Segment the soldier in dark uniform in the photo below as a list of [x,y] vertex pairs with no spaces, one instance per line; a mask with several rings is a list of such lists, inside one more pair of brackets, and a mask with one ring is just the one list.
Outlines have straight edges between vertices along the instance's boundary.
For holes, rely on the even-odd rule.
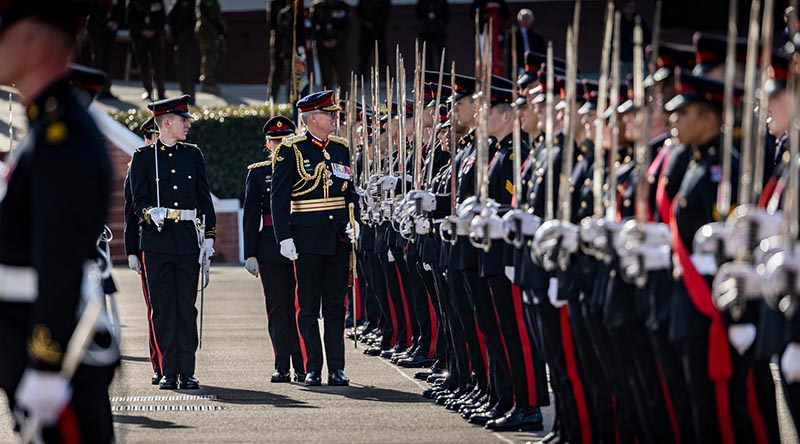
[[447,40],[447,31],[450,18],[450,10],[448,0],[418,0],[416,4],[416,17],[420,27],[419,36],[420,40],[427,43],[426,62],[426,66],[431,68],[439,66],[442,49],[445,45]]
[[356,8],[356,12],[359,20],[360,30],[358,47],[359,61],[359,73],[366,76],[370,65],[370,58],[374,57],[375,47],[377,41],[378,55],[378,66],[387,66],[386,58],[387,54],[386,41],[387,28],[391,12],[391,0],[359,0]]
[[[0,386],[4,391],[12,411],[24,412],[39,422],[44,442],[59,442],[66,431],[77,441],[110,443],[114,440],[108,389],[114,370],[87,363],[88,355],[69,356],[67,348],[81,313],[80,306],[92,297],[103,297],[100,284],[89,277],[87,264],[96,259],[98,235],[102,233],[109,206],[113,171],[103,138],[82,103],[71,89],[67,71],[80,21],[88,12],[89,2],[70,1],[41,3],[6,1],[0,7],[0,30],[3,34],[0,56],[5,61],[0,68],[0,84],[16,84],[25,100],[30,132],[8,159],[11,172],[0,179],[0,338]],[[62,374],[65,360],[75,358],[80,362],[74,375]]]
[[344,372],[344,346],[345,298],[348,282],[348,259],[352,243],[358,236],[358,224],[349,215],[351,207],[354,215],[359,214],[358,197],[352,182],[349,151],[346,140],[332,136],[339,107],[333,100],[333,90],[328,90],[306,96],[296,103],[301,112],[300,119],[307,128],[302,134],[286,138],[273,155],[273,173],[271,203],[274,228],[282,255],[293,261],[296,280],[296,301],[298,330],[307,373],[305,384],[314,386],[320,385],[323,360],[323,351],[317,320],[321,304],[325,327],[324,342],[327,361],[329,385],[349,385],[349,380]]
[[194,55],[196,38],[195,30],[196,20],[196,0],[177,0],[171,6],[167,15],[167,21],[169,25],[175,57],[176,73],[181,92],[194,97],[195,93],[195,85],[197,78]]
[[321,81],[323,88],[333,88],[340,87],[342,91],[347,91],[349,87],[347,40],[350,30],[349,7],[343,0],[317,0],[312,4],[310,12],[317,58],[320,66],[321,74]]
[[[130,170],[134,211],[140,220],[141,232],[140,248],[151,305],[153,326],[160,367],[164,375],[159,384],[160,389],[198,389],[200,384],[195,377],[195,354],[198,343],[196,323],[196,303],[200,264],[205,264],[213,254],[213,245],[216,234],[216,218],[207,179],[204,159],[199,147],[184,142],[193,116],[188,113],[189,95],[178,98],[159,101],[147,106],[153,111],[160,135],[156,143],[138,149],[134,154]],[[201,233],[198,221],[205,221],[205,230]]]
[[[139,274],[142,282],[142,289],[148,317],[148,335],[149,357],[154,373],[151,379],[152,385],[157,385],[163,376],[159,362],[158,355],[152,322],[152,309],[145,276],[142,272],[141,260],[139,219],[133,209],[133,201],[132,188],[130,182],[130,163],[124,183],[124,212],[125,216],[124,233],[124,246],[129,268]],[[158,128],[155,124],[154,118],[150,117],[138,128],[143,136],[145,145],[153,144],[158,136]]]
[[[140,75],[145,91],[142,95],[142,99],[148,101],[153,100],[153,76],[155,80],[155,86],[159,100],[165,99],[163,47],[163,34],[166,17],[162,0],[127,0],[127,7],[126,16],[131,38],[134,53],[140,69]],[[151,77],[151,68],[154,73]]]
[[[244,226],[245,269],[256,277],[260,275],[265,297],[269,327],[269,332],[275,355],[275,371],[270,382],[289,382],[291,377],[290,370],[290,360],[295,372],[295,380],[302,383],[305,379],[304,365],[298,340],[294,303],[294,291],[295,283],[294,272],[291,262],[280,254],[278,244],[275,239],[272,216],[270,209],[270,195],[272,176],[272,158],[268,160],[255,163],[248,166],[244,204],[243,222]],[[295,134],[295,126],[291,120],[282,116],[276,116],[267,121],[263,128],[266,138],[266,148],[270,154],[276,150],[284,138]]]
[[198,12],[196,29],[201,52],[201,91],[213,94],[219,94],[221,90],[217,80],[223,66],[226,49],[225,42],[226,27],[218,0],[198,0]]
[[[87,20],[87,30],[91,52],[92,66],[107,73],[111,72],[113,61],[114,48],[116,44],[117,29],[122,21],[124,10],[120,0],[110,0],[112,1],[94,2]],[[99,94],[100,98],[112,99],[117,98],[110,92],[110,77]]]

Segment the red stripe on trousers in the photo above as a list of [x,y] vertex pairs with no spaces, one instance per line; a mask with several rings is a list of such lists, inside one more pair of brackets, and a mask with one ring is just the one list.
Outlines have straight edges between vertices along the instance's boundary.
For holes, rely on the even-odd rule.
[[488,355],[484,336],[481,330],[478,325],[477,318],[473,314],[473,323],[474,323],[478,339],[478,342],[485,367],[484,370],[488,379],[489,369]]
[[79,444],[82,442],[78,419],[73,404],[70,402],[64,409],[59,416],[57,423],[58,432],[62,444]]
[[592,441],[592,434],[588,408],[582,383],[579,377],[569,317],[568,307],[563,305],[559,310],[562,341],[568,377],[571,383],[575,397],[579,423],[581,428],[581,440],[583,444],[590,444]]
[[[496,307],[495,299],[491,286],[489,289],[489,293],[492,300],[492,306],[494,313],[497,325],[499,331],[504,353],[509,371],[509,375],[513,381],[515,377],[513,374],[512,368],[510,362],[510,358],[506,343],[505,336],[502,331],[501,322],[499,318],[499,314]],[[515,403],[517,402],[516,397],[516,391],[514,391],[513,395]]]
[[533,351],[526,325],[523,311],[521,291],[519,286],[512,284],[512,295],[518,329],[520,337],[525,364],[526,374],[528,381],[528,401],[530,407],[538,406],[536,382],[534,368]]
[[386,289],[387,293],[387,297],[391,321],[393,328],[390,344],[393,346],[395,346],[397,342],[398,329],[399,329],[396,309],[394,305],[393,301],[391,297],[389,288],[387,283]]
[[[152,330],[155,343],[156,350],[158,357],[159,368],[163,371],[163,355],[161,351],[159,346],[156,332],[152,318],[152,314],[153,312],[151,303],[148,315],[150,326]],[[144,278],[148,285],[147,298],[150,298],[149,284],[149,280],[147,276],[147,270],[146,262],[145,253],[146,252],[142,251],[142,259]]]
[[360,291],[360,284],[359,282],[360,278],[355,278],[353,283],[355,291],[354,292],[354,296],[355,300],[353,301],[354,311],[354,324],[357,324],[358,320],[363,317],[362,309],[362,305],[360,301],[363,301]]
[[395,260],[395,269],[401,294],[402,301],[404,314],[406,321],[406,331],[407,347],[410,347],[412,343],[412,332],[410,314],[408,306],[406,294],[402,277],[399,267],[399,264]]
[[748,370],[747,383],[747,396],[748,412],[753,428],[756,441],[757,444],[764,444],[768,443],[768,437],[763,416],[760,410],[757,397],[753,370],[752,368]]
[[308,371],[309,365],[307,352],[305,344],[305,340],[302,334],[299,321],[300,308],[299,299],[299,282],[297,278],[296,261],[292,261],[293,270],[295,279],[295,297],[296,319],[296,327],[298,332],[299,342],[301,352],[304,364],[305,371]]
[[664,398],[673,434],[673,444],[681,444],[682,439],[670,393],[666,379],[660,361],[656,360],[656,364],[662,395]]
[[698,271],[691,260],[690,254],[683,242],[679,233],[674,210],[670,218],[670,226],[672,233],[672,246],[682,270],[682,279],[685,287],[695,308],[702,314],[711,319],[708,344],[708,369],[709,379],[714,383],[715,389],[717,412],[717,417],[723,444],[734,444],[735,438],[731,418],[728,382],[732,375],[730,352],[726,329],[720,313],[715,306],[712,300],[710,287],[705,279]]
[[437,317],[432,301],[430,294],[426,291],[429,314],[431,321],[431,340],[428,353],[427,358],[431,359],[435,356],[437,340],[438,340],[438,321]]
[[148,291],[147,284],[143,270],[140,276],[144,300],[146,305],[148,320],[148,342],[150,354],[150,361],[153,368],[154,372],[158,370],[157,363],[156,348],[154,343],[152,326],[151,311],[151,306]]

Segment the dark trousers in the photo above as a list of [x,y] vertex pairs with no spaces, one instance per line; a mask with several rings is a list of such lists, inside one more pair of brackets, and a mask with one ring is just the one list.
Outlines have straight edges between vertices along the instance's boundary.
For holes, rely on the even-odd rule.
[[389,295],[388,286],[388,282],[385,276],[383,263],[387,253],[367,255],[370,273],[370,279],[374,284],[375,291],[382,313],[382,317],[380,325],[382,338],[380,347],[384,349],[389,349],[397,342],[398,336],[398,314]]
[[[359,64],[359,69],[358,73],[367,76],[370,66],[374,66],[375,62],[373,59],[370,64],[370,59],[374,58],[375,46],[377,41],[379,64],[380,67],[386,67],[386,29],[381,27],[373,27],[361,26],[358,46]],[[378,75],[385,75],[385,73],[381,73]]]
[[661,375],[663,388],[666,392],[665,397],[669,402],[670,413],[670,419],[674,418],[674,427],[678,430],[673,430],[671,435],[674,439],[677,435],[682,443],[694,443],[694,438],[691,406],[681,365],[681,360],[673,344],[669,342],[668,337],[669,325],[664,321],[657,330],[650,331],[650,339],[652,347]]
[[[108,388],[113,378],[116,366],[100,367],[80,365],[71,382],[73,390],[72,398],[56,425],[42,429],[42,437],[45,443],[56,443],[63,442],[62,434],[69,433],[77,438],[75,442],[107,444],[113,441],[114,435]],[[15,394],[28,360],[26,345],[30,329],[31,304],[0,303],[0,387],[5,391],[12,414],[16,406]],[[15,430],[19,430],[19,424],[15,424]]]
[[320,44],[316,44],[317,58],[319,63],[322,89],[334,89],[338,86],[341,91],[347,91],[349,87],[348,58],[347,43],[343,43],[334,48],[326,48]]
[[516,407],[525,408],[539,406],[541,401],[544,405],[549,405],[549,396],[546,389],[546,379],[537,380],[535,367],[543,367],[543,363],[535,353],[531,337],[526,326],[522,303],[522,296],[519,287],[513,286],[505,275],[495,275],[487,278],[494,311],[501,333],[501,337],[507,363],[513,383]]
[[148,285],[143,272],[140,276],[141,280],[144,300],[146,306],[148,323],[147,327],[148,335],[148,343],[150,355],[149,355],[151,364],[153,368],[154,373],[162,374],[158,356],[157,347],[152,320],[152,308],[148,291]]
[[431,359],[435,356],[438,333],[438,322],[437,315],[438,299],[436,299],[432,273],[423,269],[419,256],[408,256],[407,263],[409,272],[411,292],[417,327],[416,332],[416,344],[418,348],[417,354]]
[[405,273],[397,260],[403,260],[395,255],[393,262],[389,262],[388,256],[385,252],[381,257],[380,260],[387,286],[388,295],[391,300],[391,305],[394,309],[396,322],[395,324],[396,336],[395,334],[396,341],[391,345],[403,348],[407,348],[411,346],[413,338],[411,327],[410,314],[407,297],[407,288],[406,284],[407,280],[403,277]]
[[453,346],[449,332],[452,325],[456,325],[458,321],[451,309],[450,304],[450,288],[445,275],[446,272],[437,268],[434,264],[433,274],[433,281],[435,288],[435,299],[438,299],[438,327],[435,358],[441,362],[444,362],[449,350],[453,350]]
[[[441,324],[445,326],[446,345],[444,350],[437,348],[437,358],[442,366],[446,366],[449,372],[448,382],[452,386],[465,387],[470,383],[472,368],[468,356],[468,343],[466,337],[466,333],[461,326],[457,316],[452,308],[445,308],[445,315]],[[448,297],[456,290],[463,296],[464,289],[463,285],[457,290],[450,288],[447,292]],[[482,366],[479,370],[483,375],[482,380],[486,380],[486,368]],[[443,282],[439,284],[452,285],[452,283]],[[452,307],[449,301],[445,306]],[[455,274],[456,273],[448,273],[448,277]],[[486,388],[485,382],[482,388]]]
[[348,264],[350,243],[337,242],[336,252],[332,255],[318,255],[299,252],[299,257],[294,263],[296,285],[297,324],[300,335],[300,347],[304,357],[306,371],[321,371],[323,362],[323,348],[317,319],[321,308],[324,326],[324,349],[329,372],[343,370],[345,365],[344,348],[345,299],[348,283]]
[[[132,44],[135,57],[140,69],[140,74],[144,88],[149,95],[152,95],[153,89],[153,77],[155,78],[155,85],[159,100],[165,98],[163,47],[163,42],[160,35],[157,35],[150,39],[145,39],[141,37],[136,37],[132,38]],[[154,74],[151,77],[151,68]]]
[[152,322],[161,369],[164,375],[181,375],[187,377],[193,376],[195,371],[195,354],[198,344],[196,299],[198,294],[199,266],[196,255],[170,255],[143,251],[142,256],[146,281],[148,285],[152,315]]
[[106,32],[102,33],[89,35],[89,41],[91,46],[92,66],[94,68],[110,74],[102,90],[104,92],[109,92],[111,81],[111,66],[113,62],[113,58],[116,41],[116,32]]
[[197,72],[195,64],[195,58],[196,36],[194,32],[188,32],[178,35],[173,35],[173,38],[176,69],[176,73],[182,94],[190,94],[194,100],[195,94],[195,88],[197,77]]
[[499,324],[493,305],[489,287],[485,279],[480,277],[477,268],[461,270],[475,315],[486,342],[487,351],[489,362],[489,381],[492,392],[490,397],[498,410],[507,411],[513,407],[514,401],[514,389]]
[[[488,367],[484,335],[478,328],[476,317],[466,293],[466,288],[462,273],[448,272],[447,276],[450,289],[450,302],[452,317],[456,319],[452,324],[452,328],[457,331],[453,332],[463,334],[466,345],[469,366],[479,386],[485,390],[488,386]],[[454,333],[453,341],[458,340]]]
[[[360,304],[365,311],[365,315],[370,327],[378,326],[382,317],[382,310],[376,290],[376,284],[372,277],[371,269],[372,267],[371,262],[375,256],[374,251],[358,252],[358,264],[357,262],[361,299]],[[363,321],[363,315],[358,319]]]
[[297,332],[295,298],[295,283],[293,266],[286,264],[274,264],[259,262],[260,276],[264,292],[268,321],[268,329],[272,344],[275,357],[275,370],[286,371],[293,367],[296,373],[305,373],[305,364],[303,360]]

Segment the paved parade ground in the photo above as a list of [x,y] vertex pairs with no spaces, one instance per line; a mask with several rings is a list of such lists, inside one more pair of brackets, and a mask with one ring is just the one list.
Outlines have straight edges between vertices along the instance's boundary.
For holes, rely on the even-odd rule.
[[[206,293],[203,349],[198,352],[197,373],[202,389],[198,391],[166,391],[150,385],[151,368],[147,349],[146,312],[138,276],[126,268],[116,268],[114,275],[120,291],[117,295],[122,321],[122,365],[110,390],[118,443],[309,443],[524,443],[546,433],[493,433],[467,423],[457,413],[444,409],[419,395],[428,384],[413,379],[414,370],[397,368],[385,359],[363,355],[364,344],[355,350],[351,341],[347,343],[347,373],[352,382],[350,387],[306,387],[299,383],[271,384],[269,379],[273,371],[272,349],[267,335],[265,310],[260,282],[240,267],[212,266],[211,281]],[[5,401],[0,393],[0,443],[13,443]],[[552,406],[544,409],[545,431],[549,430],[553,422]]]

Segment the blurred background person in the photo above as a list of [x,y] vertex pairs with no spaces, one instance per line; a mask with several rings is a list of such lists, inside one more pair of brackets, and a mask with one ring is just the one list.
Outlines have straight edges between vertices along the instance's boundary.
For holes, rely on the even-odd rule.
[[192,96],[190,104],[194,104],[195,86],[197,78],[194,55],[196,40],[195,28],[196,24],[196,0],[175,0],[170,7],[167,18],[172,39],[178,82],[182,93]]
[[429,70],[438,70],[440,56],[442,49],[445,45],[447,40],[447,29],[450,19],[450,12],[447,0],[418,0],[416,6],[416,16],[420,27],[419,36],[420,40],[427,42],[426,65]]
[[386,34],[391,11],[391,0],[359,0],[356,9],[357,16],[360,24],[360,32],[358,48],[359,60],[358,73],[367,76],[370,64],[370,60],[374,53],[375,42],[377,42],[378,50],[379,65],[383,70],[387,63],[386,58],[387,53],[386,44]]
[[347,48],[347,41],[350,26],[349,7],[343,0],[317,0],[311,5],[310,14],[317,57],[320,69],[321,83],[323,89],[334,89],[339,86],[342,91],[347,91],[349,87],[349,68]]
[[157,91],[157,96],[159,100],[166,98],[164,82],[163,38],[166,16],[163,2],[159,0],[127,0],[126,15],[134,54],[140,69],[140,74],[145,92],[141,94],[142,100],[153,101],[153,78]]
[[225,38],[226,26],[224,22],[218,0],[199,0],[196,29],[201,53],[201,73],[200,77],[201,91],[213,94],[221,94],[221,89],[218,83],[218,76],[223,66],[225,53]]

